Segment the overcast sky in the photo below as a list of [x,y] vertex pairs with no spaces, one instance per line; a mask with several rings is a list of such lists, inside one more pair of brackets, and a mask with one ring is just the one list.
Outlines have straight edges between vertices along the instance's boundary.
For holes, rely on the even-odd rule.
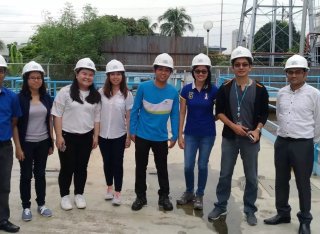
[[[192,32],[186,32],[184,36],[200,36],[205,38],[205,44],[207,35],[203,27],[203,23],[209,20],[213,22],[213,28],[209,34],[209,46],[220,46],[221,0],[162,0],[158,1],[148,0],[75,0],[68,0],[73,5],[78,17],[81,16],[82,9],[86,4],[90,4],[98,10],[98,15],[117,15],[121,17],[131,17],[137,19],[146,16],[150,18],[152,23],[157,22],[157,18],[169,8],[176,7],[184,7],[187,13],[191,16],[193,25],[196,29]],[[29,37],[35,32],[36,26],[44,23],[44,12],[48,10],[53,18],[58,19],[61,12],[65,6],[66,0],[2,0],[0,3],[0,39],[7,44],[16,41],[19,43],[27,42]],[[222,47],[231,48],[231,41],[232,31],[238,28],[239,24],[242,5],[242,0],[223,0],[222,29]],[[270,20],[265,17],[259,17],[257,20],[257,28]],[[272,5],[273,0],[259,0],[260,3]],[[297,5],[302,5],[302,0],[292,0]],[[277,3],[287,5],[288,0],[284,0]],[[245,26],[245,36],[249,33],[250,29]],[[248,0],[247,9],[252,5],[252,0]],[[250,16],[246,20],[248,25],[250,21]],[[320,0],[315,0],[318,7]],[[269,9],[261,9],[266,13]],[[300,17],[296,15],[297,20]]]

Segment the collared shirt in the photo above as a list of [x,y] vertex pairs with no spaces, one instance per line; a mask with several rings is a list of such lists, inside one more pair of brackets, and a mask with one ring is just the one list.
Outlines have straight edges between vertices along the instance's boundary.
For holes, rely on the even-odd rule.
[[16,94],[9,90],[3,87],[1,88],[0,99],[0,141],[3,141],[10,140],[12,136],[12,118],[17,118],[21,116],[21,111],[18,98]]
[[288,85],[279,90],[277,97],[277,107],[276,111],[278,123],[279,127],[278,126],[277,134],[282,137],[299,138],[314,139],[314,142],[320,142],[320,91],[313,87],[305,83],[302,87],[294,91],[290,89],[290,85]]
[[184,133],[188,135],[199,136],[215,136],[216,134],[215,123],[215,119],[213,111],[215,101],[217,92],[217,87],[213,84],[210,90],[204,88],[199,92],[196,88],[194,81],[193,83],[185,85],[181,92],[180,97],[186,100],[187,112],[186,123]]
[[62,129],[67,132],[72,133],[82,134],[86,133],[90,131],[94,128],[94,122],[100,122],[100,103],[90,104],[84,99],[89,95],[89,91],[80,91],[80,97],[83,102],[83,104],[73,101],[70,95],[70,85],[69,85],[62,88],[58,93],[54,101],[51,114],[58,117],[62,117]]
[[101,107],[100,130],[99,136],[107,139],[111,139],[118,138],[122,136],[127,133],[126,120],[126,112],[132,109],[133,101],[133,97],[131,92],[129,91],[126,99],[123,94],[119,91],[113,96],[110,99],[105,96],[102,89],[100,89],[99,92],[101,95]]

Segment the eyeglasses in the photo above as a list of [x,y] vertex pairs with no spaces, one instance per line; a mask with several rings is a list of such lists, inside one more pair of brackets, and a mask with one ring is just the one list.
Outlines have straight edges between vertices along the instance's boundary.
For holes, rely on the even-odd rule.
[[304,74],[305,71],[303,70],[289,70],[285,73],[288,73],[286,74],[291,76],[295,74],[298,75],[300,75]]
[[195,73],[198,74],[203,73],[201,74],[206,74],[209,72],[206,70],[194,70]]
[[243,68],[249,67],[250,64],[248,63],[235,63],[234,66],[236,68],[244,67]]
[[29,77],[28,79],[33,81],[37,81],[36,80],[38,81],[43,79],[42,78],[34,77]]

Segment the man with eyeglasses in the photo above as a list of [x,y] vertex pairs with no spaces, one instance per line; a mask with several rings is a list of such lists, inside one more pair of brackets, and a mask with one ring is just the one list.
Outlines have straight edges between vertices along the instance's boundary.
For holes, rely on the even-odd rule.
[[214,209],[208,214],[208,220],[213,221],[218,219],[222,216],[227,214],[227,206],[231,191],[231,185],[233,172],[239,152],[243,163],[244,172],[246,180],[244,194],[243,198],[244,206],[243,210],[246,216],[247,223],[252,226],[257,225],[257,219],[255,215],[257,209],[255,202],[257,198],[258,184],[257,168],[258,154],[260,147],[259,142],[262,128],[266,122],[268,117],[268,94],[266,88],[260,83],[249,78],[249,74],[252,69],[253,59],[251,52],[246,48],[240,46],[231,52],[231,61],[232,67],[235,77],[221,85],[218,91],[216,101],[216,115],[224,124],[222,135],[221,156],[221,167],[219,180],[216,191],[217,200],[214,204]]
[[13,163],[13,148],[11,140],[13,128],[16,128],[18,119],[21,115],[20,105],[19,104],[17,95],[8,89],[3,86],[4,79],[7,69],[7,64],[4,58],[0,54],[0,230],[13,233],[19,231],[20,227],[13,224],[9,221],[10,214],[9,203],[10,186],[11,178],[11,174]]
[[279,126],[277,130],[277,138],[274,145],[274,160],[276,173],[275,192],[277,215],[264,220],[265,224],[274,225],[291,222],[291,208],[288,202],[289,198],[290,187],[289,182],[291,178],[291,169],[293,169],[299,196],[299,202],[300,210],[297,215],[300,223],[299,234],[311,234],[310,227],[312,216],[310,212],[311,208],[311,190],[310,179],[313,167],[313,157],[314,143],[320,142],[320,91],[306,83],[307,76],[309,69],[307,61],[305,58],[299,55],[292,55],[287,61],[284,69],[289,83],[288,85],[279,90],[277,97],[277,106],[276,113]]

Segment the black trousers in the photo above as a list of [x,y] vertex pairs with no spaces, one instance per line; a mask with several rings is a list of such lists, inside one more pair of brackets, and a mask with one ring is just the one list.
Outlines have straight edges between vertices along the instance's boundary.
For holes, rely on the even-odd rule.
[[11,174],[13,163],[13,147],[11,141],[7,141],[5,142],[0,142],[0,221],[4,220],[8,220],[10,216],[9,201],[10,186],[11,178]]
[[112,186],[114,181],[115,189],[115,191],[120,192],[121,192],[122,188],[123,178],[123,162],[125,146],[126,137],[127,135],[126,134],[121,137],[113,139],[107,139],[100,137],[99,138],[99,147],[103,158],[104,166],[103,164],[106,182],[108,186]]
[[157,142],[159,141],[152,141],[141,138],[136,136],[135,147],[135,152],[136,170],[135,174],[136,178],[135,185],[135,192],[138,198],[146,198],[146,192],[147,188],[146,183],[146,173],[148,162],[150,147],[154,154],[154,161],[157,169],[158,181],[160,188],[158,191],[159,196],[169,196],[169,183],[167,166],[168,146],[167,141]]
[[31,183],[32,175],[34,175],[35,183],[35,188],[37,197],[36,201],[39,207],[45,204],[46,187],[46,183],[45,172],[50,145],[50,141],[51,140],[47,139],[40,142],[25,142],[23,149],[25,157],[24,161],[20,161],[20,195],[22,202],[22,206],[25,210],[25,208],[30,208],[31,204],[30,200],[31,196]]
[[61,166],[58,180],[59,182],[60,193],[61,197],[65,196],[70,194],[70,187],[73,176],[74,184],[74,194],[83,194],[87,177],[87,169],[88,163],[92,149],[93,137],[93,130],[89,132],[84,134],[76,134],[68,133],[63,131],[63,136],[65,140],[66,148],[64,152],[59,151],[59,157]]
[[312,216],[310,212],[311,208],[311,190],[310,179],[313,167],[313,154],[314,150],[313,139],[296,140],[289,138],[283,138],[278,136],[274,145],[275,153],[274,160],[276,171],[276,206],[278,214],[284,216],[290,216],[291,207],[288,202],[289,198],[290,187],[289,182],[291,178],[291,167],[295,175],[296,185],[298,190],[300,211],[297,215],[300,222],[303,223],[310,223],[312,219]]

